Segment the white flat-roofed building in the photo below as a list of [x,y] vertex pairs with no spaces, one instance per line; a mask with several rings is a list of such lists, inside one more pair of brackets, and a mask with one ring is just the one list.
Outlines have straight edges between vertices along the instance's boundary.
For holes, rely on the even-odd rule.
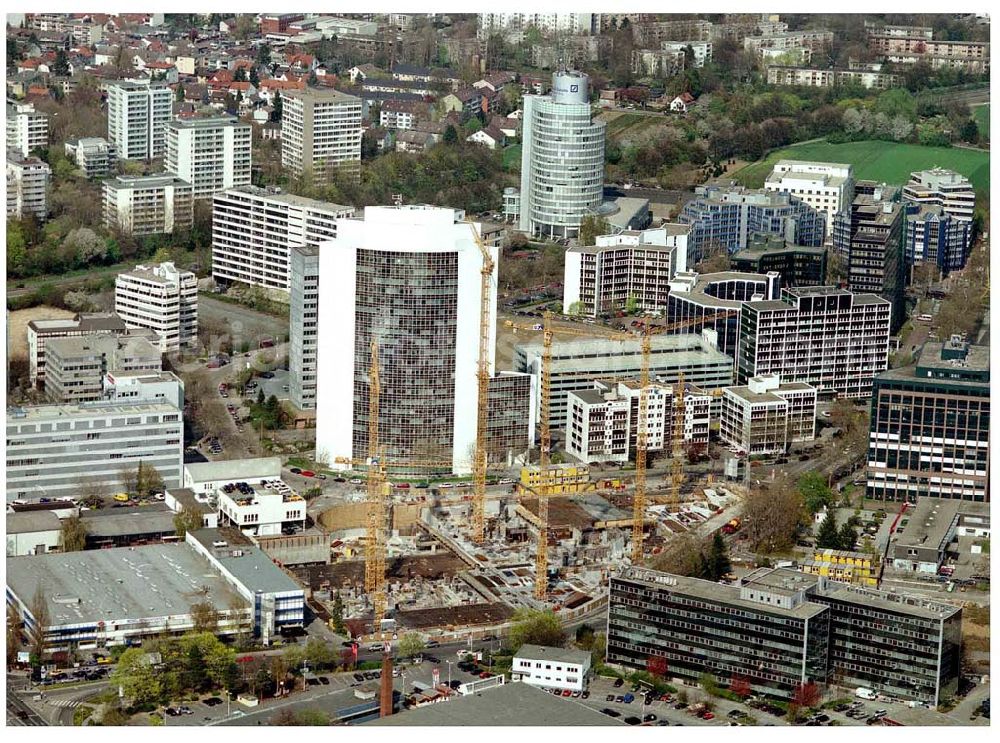
[[30,156],[32,152],[38,149],[48,147],[48,118],[46,114],[35,110],[34,104],[8,100],[6,106],[6,131],[7,153],[8,157],[16,155],[25,158]]
[[903,200],[910,203],[940,206],[946,214],[963,221],[972,221],[976,195],[968,178],[956,172],[940,168],[911,173],[909,182],[903,188]]
[[110,402],[91,402],[76,404],[57,404],[8,409],[7,418],[7,499],[79,498],[82,484],[92,483],[105,489],[108,495],[122,491],[122,470],[138,468],[139,463],[155,467],[164,480],[165,487],[176,487],[180,484],[183,461],[183,424],[181,412],[176,406],[163,402],[140,402],[133,404]]
[[354,208],[311,199],[253,186],[244,186],[217,193],[213,199],[212,259],[214,280],[224,284],[235,282],[259,286],[287,295],[290,290],[291,273],[290,249],[297,246],[319,247],[321,243],[334,239],[337,234],[337,220],[354,215]]
[[165,170],[193,186],[193,199],[209,198],[222,190],[251,184],[252,127],[231,116],[215,116],[206,118],[176,119],[169,122],[166,131],[167,141],[166,145]]
[[191,227],[193,223],[193,190],[191,184],[175,177],[171,174],[157,174],[146,176],[120,176],[103,181],[104,224],[109,229],[117,228],[130,235],[164,234]]
[[153,83],[148,80],[125,80],[107,84],[108,140],[116,146],[119,157],[126,160],[145,160],[162,156],[165,150],[167,125],[172,116],[173,91],[163,83]]
[[583,691],[586,687],[591,664],[591,656],[590,652],[525,644],[519,649],[512,660],[511,674],[524,683],[545,688],[566,689],[573,691]]
[[782,384],[778,374],[752,377],[746,386],[724,388],[719,432],[721,440],[749,456],[784,454],[792,443],[815,439],[816,388],[801,382]]
[[355,169],[360,165],[361,151],[363,100],[334,89],[319,89],[309,88],[304,90],[287,90],[282,93],[282,116],[281,141],[282,165],[296,175],[307,171],[322,182],[334,169]]
[[46,369],[46,348],[49,340],[57,338],[80,336],[95,333],[122,335],[128,332],[128,328],[120,318],[112,313],[80,313],[69,319],[42,319],[29,321],[26,328],[28,346],[29,376],[32,385],[44,385]]
[[100,137],[88,137],[65,142],[64,148],[67,156],[73,158],[79,168],[88,179],[108,176],[116,172],[118,163],[117,150],[115,145]]
[[304,530],[306,518],[306,500],[294,492],[278,478],[276,479],[247,481],[243,478],[216,491],[218,501],[219,525],[236,527],[245,533],[256,536],[273,536]]
[[164,352],[174,351],[197,344],[197,277],[191,272],[177,269],[173,263],[166,262],[156,266],[137,266],[134,270],[118,274],[115,287],[115,312],[124,322],[128,328],[146,328],[155,331],[160,339],[160,350]]
[[578,312],[591,317],[624,309],[631,300],[642,312],[660,312],[665,310],[670,280],[676,272],[686,270],[687,237],[691,228],[683,224],[669,224],[639,231],[630,230],[596,237],[596,246],[568,248],[565,255],[563,308],[566,313]]
[[159,372],[148,371],[144,372],[110,372],[104,375],[103,382],[104,399],[110,402],[131,403],[138,401],[155,402],[166,402],[180,409],[184,408],[184,382],[172,372],[157,371]]
[[854,187],[853,167],[849,164],[780,160],[765,181],[764,190],[787,193],[803,201],[810,206],[826,214],[826,234],[831,236],[835,215],[850,205],[853,199]]
[[8,512],[6,516],[6,557],[29,555],[40,555],[59,550],[61,542],[61,520],[53,510],[34,510],[32,511]]
[[280,479],[281,467],[281,457],[265,457],[213,462],[189,463],[184,464],[183,487],[192,490],[196,496],[201,498],[212,494],[227,485],[240,481],[256,481]]
[[712,61],[713,46],[711,41],[686,40],[688,41],[663,41],[661,47],[663,51],[674,52],[680,51],[686,55],[686,50],[689,46],[693,52],[693,57],[691,65],[696,68],[704,67],[705,63]]
[[51,170],[47,163],[35,157],[20,158],[12,159],[8,157],[6,164],[7,205],[6,210],[7,216],[23,219],[32,214],[42,222],[48,217],[47,199]]
[[108,333],[50,339],[47,345],[45,390],[48,398],[54,402],[84,402],[104,399],[103,376],[109,372],[158,372],[162,370],[161,351],[146,338],[131,336],[118,336]]
[[[323,380],[316,394],[316,456],[333,465],[337,458],[365,458],[368,444],[371,343],[377,343],[380,369],[380,442],[388,462],[426,460],[451,461],[454,472],[469,472],[476,430],[482,255],[475,239],[482,227],[463,221],[464,214],[453,209],[425,206],[365,207],[362,219],[339,219],[336,238],[320,248],[319,267],[323,291],[319,293],[317,378]],[[489,354],[491,377],[495,350],[496,293],[492,293],[487,321],[490,329]],[[499,255],[497,247],[487,247],[496,273]]]

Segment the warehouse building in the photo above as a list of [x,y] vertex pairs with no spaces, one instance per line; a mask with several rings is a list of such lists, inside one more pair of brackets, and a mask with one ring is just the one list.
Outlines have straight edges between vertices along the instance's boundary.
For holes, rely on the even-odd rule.
[[785,382],[804,382],[815,387],[820,395],[835,393],[841,397],[865,399],[871,395],[873,379],[888,367],[891,306],[887,300],[872,294],[853,294],[849,291],[832,287],[801,287],[782,290],[780,300],[752,301],[744,304],[741,315],[737,362],[738,381],[744,385],[752,377],[777,373]]
[[[622,380],[640,378],[642,364],[641,340],[637,335],[634,340],[593,339],[556,342],[552,346],[549,419],[554,430],[565,427],[568,409],[567,392],[592,389],[594,380]],[[684,374],[685,380],[705,390],[710,390],[730,385],[733,380],[733,359],[716,348],[710,329],[700,335],[657,335],[650,339],[649,375],[651,380],[666,384],[676,382],[680,373]],[[514,364],[517,371],[530,374],[534,379],[535,388],[539,390],[543,349],[540,343],[515,347]],[[537,420],[540,412],[538,402],[532,416]]]
[[915,365],[886,371],[874,378],[868,460],[867,498],[913,502],[923,497],[989,502],[990,391],[989,347],[966,344],[959,336],[942,343],[929,341],[925,344]]
[[61,542],[61,522],[57,514],[51,510],[33,510],[35,511],[10,512],[6,513],[6,557],[30,555],[42,555],[59,549]]

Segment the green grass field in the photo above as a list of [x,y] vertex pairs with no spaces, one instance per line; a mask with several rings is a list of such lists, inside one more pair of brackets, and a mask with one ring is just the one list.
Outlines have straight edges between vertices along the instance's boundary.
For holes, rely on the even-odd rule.
[[985,104],[974,108],[974,118],[978,126],[980,132],[982,136],[988,139],[990,132],[990,104]]
[[777,160],[786,159],[849,163],[853,165],[856,178],[903,185],[911,172],[938,166],[954,170],[968,177],[979,195],[987,194],[989,190],[989,154],[969,149],[929,147],[880,141],[867,141],[836,144],[823,141],[795,145],[770,153],[765,159],[747,166],[733,175],[739,182],[749,187],[760,188]]
[[502,165],[504,170],[513,171],[519,171],[521,162],[521,143],[505,147],[502,154]]

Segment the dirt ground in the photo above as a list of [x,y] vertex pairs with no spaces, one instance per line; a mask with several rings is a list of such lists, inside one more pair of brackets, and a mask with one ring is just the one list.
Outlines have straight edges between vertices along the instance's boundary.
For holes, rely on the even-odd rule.
[[27,357],[27,324],[32,321],[46,319],[68,319],[73,317],[75,313],[62,309],[43,305],[8,313],[8,354],[10,358]]
[[[456,574],[465,568],[465,564],[458,558],[450,554],[412,556],[399,559],[387,559],[387,575],[391,578],[411,579],[418,576],[426,579],[433,580]],[[330,565],[312,565],[293,568],[293,571],[299,580],[316,590],[320,589],[327,580],[334,587],[356,585],[364,582],[364,560],[353,560],[340,562]]]

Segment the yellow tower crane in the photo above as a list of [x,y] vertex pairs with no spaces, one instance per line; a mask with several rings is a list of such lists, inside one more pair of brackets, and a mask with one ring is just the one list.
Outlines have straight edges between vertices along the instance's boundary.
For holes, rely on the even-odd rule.
[[680,371],[674,387],[673,404],[674,408],[672,417],[673,423],[671,430],[671,474],[670,501],[671,506],[677,506],[680,501],[680,489],[684,479],[683,466],[683,451],[684,429],[686,410],[684,372]]
[[[542,326],[543,336],[540,375],[540,450],[539,459],[542,469],[550,464],[551,446],[550,416],[552,343],[555,335],[590,338],[599,337],[620,341],[640,341],[641,354],[639,408],[637,425],[635,493],[633,499],[632,542],[632,560],[637,563],[641,561],[646,499],[646,469],[648,442],[648,389],[652,336],[681,329],[693,325],[706,324],[731,317],[732,311],[721,311],[703,317],[688,319],[660,326],[652,326],[647,319],[642,336],[599,328],[583,329],[562,327],[552,328],[552,313],[545,313]],[[543,599],[547,591],[547,555],[548,503],[544,486],[538,488],[540,531],[537,548],[535,596]],[[672,497],[676,503],[679,499],[679,490],[683,477],[682,460],[675,456],[673,467]],[[534,331],[536,327],[518,324],[509,320],[504,325],[515,330]],[[683,410],[683,374],[677,383],[680,394],[680,406]],[[681,450],[683,438],[683,414],[680,418]]]
[[371,356],[369,378],[369,428],[367,472],[368,520],[365,553],[365,590],[372,598],[374,611],[373,632],[377,632],[385,615],[387,601],[385,592],[386,508],[388,484],[385,478],[379,445],[379,407],[380,387],[378,341],[373,338],[370,345]]

